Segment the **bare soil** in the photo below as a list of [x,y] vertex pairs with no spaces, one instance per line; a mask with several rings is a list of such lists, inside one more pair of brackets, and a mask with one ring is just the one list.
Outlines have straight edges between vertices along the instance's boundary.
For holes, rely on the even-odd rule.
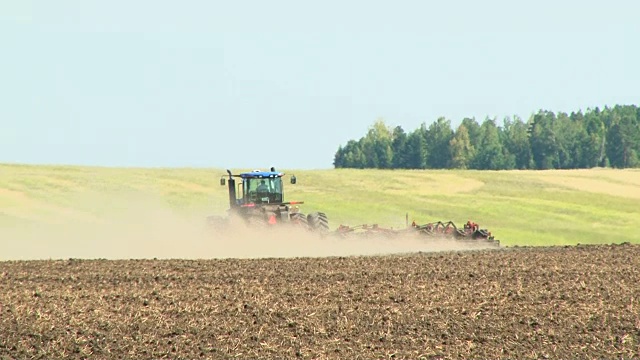
[[626,244],[547,248],[526,248],[426,253],[407,255],[300,258],[186,260],[44,260],[0,262],[0,359],[103,358],[175,359],[226,358],[416,358],[433,359],[458,358],[513,359],[566,358],[637,358],[640,354],[640,246]]

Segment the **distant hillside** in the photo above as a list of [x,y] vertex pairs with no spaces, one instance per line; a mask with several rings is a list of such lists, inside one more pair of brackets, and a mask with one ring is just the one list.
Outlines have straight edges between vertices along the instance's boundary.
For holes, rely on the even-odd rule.
[[[340,224],[378,223],[385,226],[404,226],[406,213],[419,223],[450,219],[459,224],[471,219],[491,231],[505,245],[640,242],[637,223],[640,218],[640,170],[621,170],[605,169],[558,171],[383,170],[337,169],[313,171],[283,171],[297,175],[298,185],[287,184],[285,196],[289,199],[306,201],[300,206],[303,213],[321,209],[328,214],[331,227],[335,228]],[[222,169],[123,169],[106,168],[0,165],[0,240],[9,241],[8,231],[16,234],[25,229],[78,226],[89,229],[93,226],[130,222],[148,228],[160,228],[166,214],[184,219],[194,226],[200,226],[208,214],[223,214],[228,207],[226,188],[219,185],[219,177],[225,173]]]

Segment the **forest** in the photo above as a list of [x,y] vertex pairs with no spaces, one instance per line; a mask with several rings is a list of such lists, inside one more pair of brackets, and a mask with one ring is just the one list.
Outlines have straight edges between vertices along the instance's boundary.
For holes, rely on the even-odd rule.
[[381,119],[376,120],[365,135],[358,140],[350,140],[335,153],[333,164],[335,168],[420,169],[466,169],[489,170],[530,169],[540,170],[553,169],[573,169],[598,167],[629,168],[640,168],[640,108],[635,105],[617,105],[610,107],[588,109],[584,112],[576,111],[570,113],[541,110],[531,115],[527,121],[517,116],[505,117],[500,125],[496,118],[486,118],[481,124],[474,118],[464,118],[456,129],[452,128],[451,121],[442,116],[428,126],[423,122],[418,129],[407,132],[400,126],[390,127]]

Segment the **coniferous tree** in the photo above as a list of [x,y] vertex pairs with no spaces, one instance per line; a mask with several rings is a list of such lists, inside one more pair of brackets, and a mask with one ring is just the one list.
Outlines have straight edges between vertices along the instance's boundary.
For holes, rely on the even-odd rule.
[[451,153],[449,149],[449,144],[453,136],[453,131],[451,128],[450,121],[441,116],[433,123],[429,127],[426,133],[427,153],[427,162],[430,168],[441,169],[449,167],[450,163],[450,157]]
[[554,131],[555,113],[547,111],[541,111],[533,116],[530,128],[530,143],[532,154],[536,169],[542,170],[555,168],[558,162],[558,151],[556,137]]
[[458,169],[467,169],[471,160],[472,160],[475,154],[475,149],[471,144],[467,128],[461,124],[458,128],[454,136],[450,141],[449,146],[451,154],[451,167]]
[[557,147],[557,163],[555,168],[564,169],[573,169],[578,168],[583,156],[582,141],[586,135],[581,123],[574,120],[565,113],[558,113],[554,128],[554,134],[556,135]]
[[604,166],[606,159],[605,147],[606,145],[606,131],[605,126],[597,111],[589,111],[584,115],[583,126],[587,135],[581,142],[582,151],[583,157],[581,167],[588,168]]
[[506,154],[500,141],[500,135],[499,130],[493,119],[486,119],[481,126],[481,138],[480,147],[475,158],[475,167],[479,169],[497,170],[513,168],[515,161],[513,157]]
[[504,140],[503,144],[505,148],[514,158],[514,169],[528,169],[532,167],[532,159],[531,148],[529,142],[529,136],[527,130],[527,124],[519,117],[515,115],[514,119],[504,118],[503,127]]
[[408,168],[407,159],[407,135],[401,126],[396,126],[393,131],[392,151],[393,155],[392,164],[394,169]]
[[[635,120],[635,116],[615,114],[612,126],[607,135],[607,155],[611,166],[617,168],[638,167],[638,145],[640,138],[640,131]],[[617,118],[621,116],[625,116],[618,120]]]
[[406,147],[407,151],[407,164],[408,168],[413,169],[425,169],[427,166],[427,159],[426,132],[426,128],[425,124],[422,124],[421,127],[412,132],[408,135]]

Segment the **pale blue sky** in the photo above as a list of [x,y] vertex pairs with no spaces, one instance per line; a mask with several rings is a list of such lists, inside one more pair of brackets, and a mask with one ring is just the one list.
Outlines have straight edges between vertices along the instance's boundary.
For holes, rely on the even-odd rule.
[[502,117],[515,114],[527,118],[535,110],[570,111],[614,104],[638,104],[640,97],[640,1],[625,1],[347,1],[128,1],[45,1],[7,0],[0,2],[0,162],[75,164],[118,166],[194,166],[244,168],[330,168],[338,146],[363,135],[377,118],[410,131],[443,115],[457,125],[463,117]]

